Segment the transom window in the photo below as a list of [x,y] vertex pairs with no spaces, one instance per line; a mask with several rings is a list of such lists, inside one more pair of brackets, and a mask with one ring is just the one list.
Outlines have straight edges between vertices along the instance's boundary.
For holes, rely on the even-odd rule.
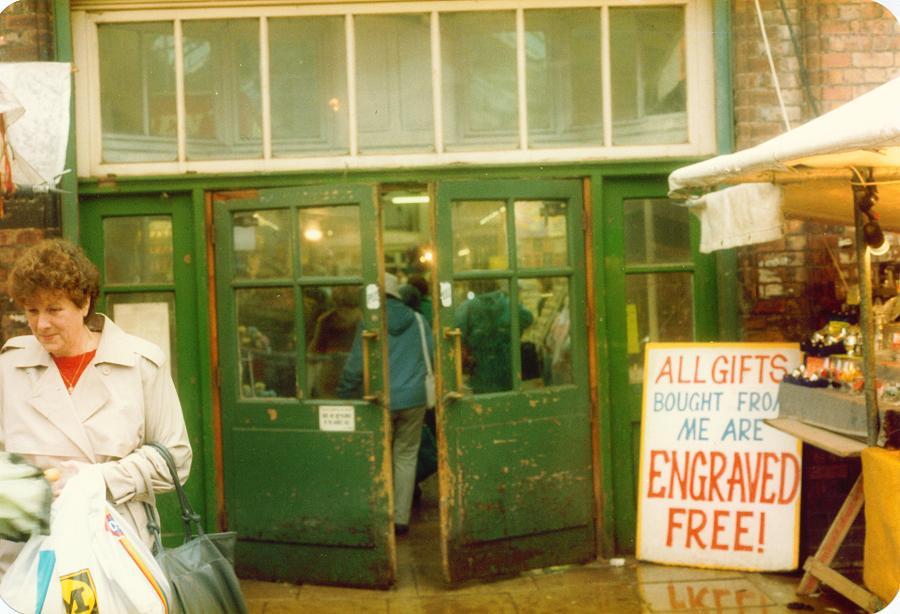
[[474,11],[472,2],[332,3],[240,8],[187,8],[179,10],[76,11],[72,14],[78,56],[89,68],[77,72],[79,175],[132,174],[417,166],[457,163],[481,164],[695,155],[714,152],[710,0],[647,2],[633,0],[625,6],[605,2],[523,3],[506,0],[484,0]]

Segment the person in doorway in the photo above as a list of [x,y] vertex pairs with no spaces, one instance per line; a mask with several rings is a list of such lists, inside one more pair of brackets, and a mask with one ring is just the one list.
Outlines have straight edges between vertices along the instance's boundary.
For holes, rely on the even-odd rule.
[[[461,331],[464,350],[464,368],[469,374],[468,384],[476,394],[511,390],[513,380],[510,350],[511,338],[511,313],[509,295],[499,288],[495,280],[477,280],[472,282],[471,288],[475,296],[463,303],[455,313],[455,325]],[[533,314],[519,304],[519,326],[522,331],[533,323]]]
[[317,319],[314,332],[308,348],[309,359],[314,369],[313,377],[314,385],[312,396],[316,398],[336,398],[337,388],[344,365],[352,346],[358,324],[362,317],[360,306],[360,290],[358,286],[338,286],[331,291],[333,306]]
[[[20,454],[26,461],[46,471],[53,468],[62,476],[52,484],[55,495],[83,464],[98,463],[107,488],[108,498],[148,545],[152,546],[144,503],[155,504],[154,494],[175,488],[162,456],[144,443],[153,441],[166,445],[175,459],[181,481],[187,480],[193,455],[179,401],[164,352],[156,345],[126,333],[108,318],[94,312],[99,290],[99,272],[79,247],[63,239],[46,239],[26,250],[13,266],[8,283],[9,294],[23,308],[32,334],[9,339],[0,350],[0,449]],[[21,544],[0,540],[0,577],[21,549]]]
[[[386,312],[387,318],[390,392],[390,406],[392,422],[392,459],[394,486],[395,531],[399,536],[408,533],[417,458],[421,437],[421,431],[426,408],[426,394],[425,383],[427,370],[422,348],[422,339],[416,313],[401,301],[397,277],[389,273],[385,273]],[[338,396],[342,398],[359,398],[363,381],[361,326],[357,332],[349,357],[344,367],[338,387]],[[425,326],[425,341],[430,361],[433,356],[433,342],[429,327]]]
[[431,325],[433,320],[433,305],[430,294],[429,282],[420,274],[414,274],[409,277],[408,284],[418,290],[420,297],[418,310],[423,316],[428,324]]

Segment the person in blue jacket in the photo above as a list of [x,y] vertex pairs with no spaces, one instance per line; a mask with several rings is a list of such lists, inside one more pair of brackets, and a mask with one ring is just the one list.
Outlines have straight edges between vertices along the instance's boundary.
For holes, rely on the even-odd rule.
[[[400,300],[398,280],[393,274],[385,273],[385,282],[390,391],[390,406],[392,422],[392,459],[394,482],[395,532],[399,535],[405,534],[409,527],[417,459],[426,404],[425,380],[427,371],[422,345],[422,329],[429,357],[433,364],[433,342],[430,327],[424,322],[421,330],[417,320],[422,317]],[[360,325],[337,388],[338,396],[342,398],[360,398],[362,389],[363,373]]]

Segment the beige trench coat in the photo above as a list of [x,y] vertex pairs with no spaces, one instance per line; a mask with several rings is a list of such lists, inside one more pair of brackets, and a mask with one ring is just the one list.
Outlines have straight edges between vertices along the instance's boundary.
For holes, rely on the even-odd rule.
[[[0,349],[0,448],[23,455],[27,461],[45,470],[68,460],[99,464],[107,486],[107,495],[122,515],[131,522],[148,545],[152,543],[143,502],[155,504],[154,493],[170,491],[174,486],[163,459],[153,448],[143,446],[144,442],[155,441],[164,444],[174,456],[182,484],[190,472],[192,453],[179,400],[162,350],[151,343],[126,333],[105,316],[97,316],[98,326],[102,331],[95,357],[84,371],[70,397],[51,356],[33,336],[14,337]],[[0,540],[0,578],[22,546]]]

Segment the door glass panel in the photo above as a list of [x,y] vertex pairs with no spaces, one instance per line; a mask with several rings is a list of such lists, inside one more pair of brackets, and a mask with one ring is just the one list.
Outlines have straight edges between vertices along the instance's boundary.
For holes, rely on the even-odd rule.
[[176,347],[175,304],[174,292],[142,292],[140,293],[112,293],[107,295],[106,301],[108,314],[117,325],[127,332],[151,342],[160,347],[168,359],[173,380],[177,382],[177,354],[173,354],[172,349]]
[[517,85],[516,70],[516,33],[514,12],[464,12],[441,14],[441,32],[445,146],[449,149],[514,148],[518,141]]
[[269,25],[272,150],[274,156],[288,157],[300,154],[340,154],[349,153],[345,29],[343,17],[311,17],[307,18],[275,18],[267,20]]
[[356,38],[357,98],[360,149],[365,152],[378,151],[433,150],[433,123],[430,19],[428,15],[391,15],[387,16],[360,16],[354,19]]
[[509,260],[508,255],[506,212],[506,201],[458,201],[453,203],[452,215],[453,237],[453,265],[456,272],[475,269],[507,269]]
[[307,383],[309,396],[313,398],[331,399],[338,398],[337,388],[343,368],[351,349],[358,326],[362,319],[362,301],[363,287],[358,285],[343,286],[304,288],[304,315],[308,315],[306,327],[311,332],[307,338]]
[[[419,285],[419,295],[424,290],[427,296],[427,283],[423,286],[416,278],[430,279],[434,258],[433,248],[430,240],[431,204],[426,186],[386,186],[381,196],[385,266],[385,270],[397,276],[401,283],[414,283]],[[426,317],[430,320],[430,309]]]
[[189,160],[199,160],[241,158],[260,158],[262,154],[262,122],[260,83],[259,21],[255,19],[231,19],[227,20],[188,20],[183,23],[185,110],[186,114],[187,156]]
[[268,397],[296,397],[297,390],[296,377],[296,364],[295,304],[293,287],[277,288],[239,289],[235,291],[238,327],[237,331],[240,355],[241,398]]
[[362,271],[359,207],[355,206],[305,208],[300,210],[299,217],[301,255],[301,272],[305,277],[330,276],[360,276]]
[[692,263],[690,243],[690,214],[686,207],[674,205],[669,199],[631,199],[624,201],[624,213],[625,261],[626,265]]
[[613,125],[613,145],[684,143],[688,141],[686,104],[685,15],[684,7],[664,7],[630,8],[610,8],[610,52]]
[[591,8],[583,9],[525,11],[525,28],[529,145],[533,147],[556,147],[570,145],[603,145],[602,103],[601,55],[601,10]]
[[673,273],[628,274],[626,278],[626,310],[627,342],[629,362],[629,379],[631,383],[641,384],[643,380],[644,348],[647,342],[669,342],[690,341],[694,340],[693,311],[693,273]]
[[521,302],[527,312],[533,315],[532,325],[523,328],[520,338],[521,368],[522,381],[540,385],[553,385],[570,384],[574,382],[572,369],[569,300],[569,279],[565,277],[542,277],[538,278],[519,280],[519,294]]
[[171,161],[177,159],[174,47],[173,22],[98,25],[98,52],[100,64],[100,92],[103,162]]
[[549,267],[559,267],[568,265],[567,203],[563,201],[516,201],[515,207],[516,246],[518,265],[526,268]]
[[173,264],[172,224],[170,216],[129,216],[125,217],[108,217],[103,220],[104,268],[106,284],[139,284],[174,283]]
[[[454,316],[454,326],[460,329],[462,335],[464,386],[476,394],[513,390],[512,338],[521,336],[513,331],[508,281],[486,279],[458,282],[454,284],[454,303],[457,307]],[[523,305],[519,305],[519,330],[525,331],[533,322],[535,316]]]
[[239,212],[233,213],[233,252],[235,260],[235,277],[246,279],[267,279],[289,277],[292,273],[292,242],[290,230],[290,211],[286,209]]

